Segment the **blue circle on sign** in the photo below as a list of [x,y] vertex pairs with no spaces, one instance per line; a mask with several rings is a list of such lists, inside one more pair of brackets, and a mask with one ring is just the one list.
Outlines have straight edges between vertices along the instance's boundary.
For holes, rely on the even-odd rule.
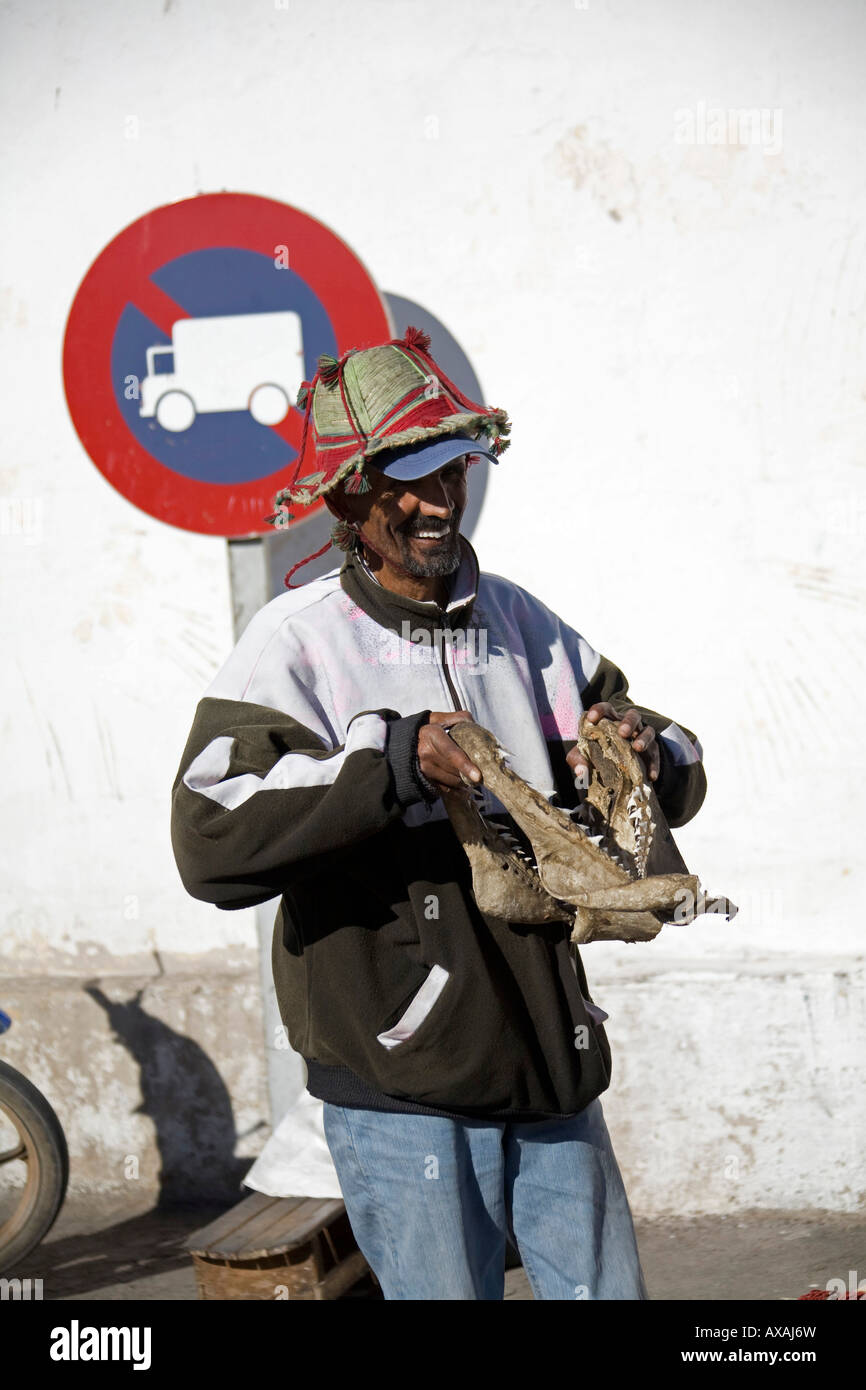
[[[197,413],[191,426],[182,432],[166,431],[155,418],[142,417],[138,384],[146,377],[148,348],[172,348],[172,339],[130,302],[123,308],[112,340],[111,357],[112,384],[117,405],[129,429],[141,447],[164,466],[197,482],[228,485],[251,482],[278,472],[296,459],[296,451],[276,430],[254,420],[248,409],[214,410]],[[190,319],[199,319],[290,311],[300,316],[305,378],[312,379],[320,353],[336,354],[337,342],[329,317],[316,293],[291,269],[278,267],[270,256],[239,248],[217,247],[190,252],[165,263],[150,278]]]

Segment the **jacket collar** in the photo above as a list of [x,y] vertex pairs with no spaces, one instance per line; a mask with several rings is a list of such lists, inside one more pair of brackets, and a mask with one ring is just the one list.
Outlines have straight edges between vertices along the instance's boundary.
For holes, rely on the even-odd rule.
[[397,633],[403,631],[403,624],[409,621],[412,627],[430,631],[442,625],[443,616],[447,615],[449,628],[461,628],[468,623],[477,594],[480,571],[476,552],[462,533],[459,537],[461,549],[461,561],[457,570],[450,578],[450,596],[444,608],[434,601],[415,600],[392,591],[381,585],[359,554],[348,554],[340,572],[341,586],[350,598],[377,623]]

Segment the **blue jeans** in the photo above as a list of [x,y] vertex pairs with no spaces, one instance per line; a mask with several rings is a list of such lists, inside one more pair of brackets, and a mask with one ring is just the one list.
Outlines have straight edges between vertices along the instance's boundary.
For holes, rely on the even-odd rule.
[[631,1213],[598,1098],[575,1117],[524,1123],[448,1119],[404,1113],[395,1114],[324,1104],[324,1128],[356,1242],[379,1280],[386,1300],[503,1300],[506,1234],[517,1247],[535,1299],[635,1300],[648,1298],[640,1264]]

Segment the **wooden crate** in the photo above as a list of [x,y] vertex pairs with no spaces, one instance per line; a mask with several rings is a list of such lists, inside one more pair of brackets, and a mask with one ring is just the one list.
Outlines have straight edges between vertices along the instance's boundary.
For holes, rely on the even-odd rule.
[[200,1299],[266,1299],[335,1300],[365,1274],[373,1274],[355,1242],[342,1200],[271,1196],[255,1192],[186,1240],[183,1247],[192,1255]]

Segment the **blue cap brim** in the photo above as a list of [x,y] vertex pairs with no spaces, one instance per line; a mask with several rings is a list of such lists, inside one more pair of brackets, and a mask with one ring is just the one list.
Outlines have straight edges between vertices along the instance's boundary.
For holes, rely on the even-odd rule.
[[500,460],[488,449],[483,447],[468,435],[451,435],[395,450],[384,450],[370,456],[367,461],[389,477],[402,481],[415,480],[437,470],[454,459],[467,454],[484,456],[496,464]]

